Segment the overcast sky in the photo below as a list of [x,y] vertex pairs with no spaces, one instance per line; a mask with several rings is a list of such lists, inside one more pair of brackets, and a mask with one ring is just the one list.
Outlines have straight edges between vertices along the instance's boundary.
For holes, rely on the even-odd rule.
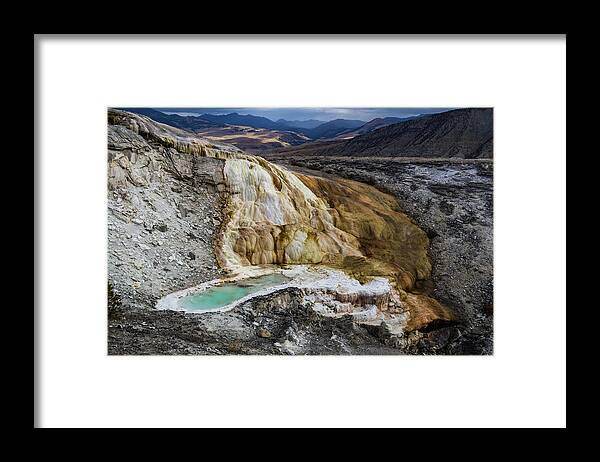
[[288,120],[304,120],[313,119],[325,121],[341,118],[362,120],[366,122],[379,117],[407,117],[422,114],[434,113],[446,111],[453,108],[153,108],[168,113],[177,113],[183,115],[195,115],[204,113],[217,114],[226,114],[234,112],[242,114],[249,114],[266,117],[275,121],[281,118]]

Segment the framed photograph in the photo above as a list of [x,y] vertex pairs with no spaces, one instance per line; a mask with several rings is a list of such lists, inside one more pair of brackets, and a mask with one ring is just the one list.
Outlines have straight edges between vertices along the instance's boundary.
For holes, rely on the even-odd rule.
[[[36,202],[35,427],[566,427],[566,178],[566,36],[145,36],[34,36]],[[264,68],[262,58],[295,56]],[[144,408],[152,400],[152,414]]]

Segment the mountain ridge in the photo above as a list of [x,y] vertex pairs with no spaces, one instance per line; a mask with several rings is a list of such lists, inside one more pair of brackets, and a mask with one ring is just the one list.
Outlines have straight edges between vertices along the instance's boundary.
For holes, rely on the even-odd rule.
[[292,120],[292,121],[281,118],[275,121],[280,124],[291,128],[312,129],[327,122],[323,121],[314,119],[302,120]]
[[351,138],[367,133],[379,128],[396,123],[404,122],[405,121],[414,119],[423,115],[417,115],[419,116],[401,117],[380,117],[373,119],[361,126],[355,129],[350,129],[339,134],[336,138],[344,139]]
[[492,158],[493,120],[493,110],[489,108],[470,108],[466,109],[458,109],[438,114],[429,115],[396,124],[389,125],[352,139],[343,147],[348,154],[359,152],[363,154],[391,154],[420,157],[428,155],[433,151],[436,157]]
[[343,132],[349,129],[354,129],[364,125],[366,123],[360,120],[344,119],[334,119],[318,126],[313,129],[304,131],[303,133],[313,139],[333,138]]

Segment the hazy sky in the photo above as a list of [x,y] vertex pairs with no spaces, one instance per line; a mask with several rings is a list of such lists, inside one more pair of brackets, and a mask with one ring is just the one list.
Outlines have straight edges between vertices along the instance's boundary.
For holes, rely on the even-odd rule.
[[266,108],[153,108],[168,113],[177,113],[183,115],[195,115],[204,113],[219,114],[225,114],[235,112],[242,114],[249,114],[266,117],[275,121],[281,118],[288,120],[304,120],[313,119],[325,121],[341,118],[362,120],[366,122],[378,117],[406,117],[423,114],[442,112],[453,108]]

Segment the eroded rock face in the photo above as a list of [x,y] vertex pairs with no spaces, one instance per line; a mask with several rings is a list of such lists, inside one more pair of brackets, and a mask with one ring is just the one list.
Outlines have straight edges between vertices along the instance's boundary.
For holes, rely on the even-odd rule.
[[222,264],[229,267],[266,264],[333,263],[348,255],[361,255],[356,237],[336,227],[329,208],[325,202],[301,182],[296,175],[256,157],[248,156],[244,159],[226,159],[223,172],[228,188],[228,201],[229,221],[224,235],[222,249]]
[[417,280],[428,279],[431,269],[427,253],[429,241],[425,233],[400,211],[395,199],[371,186],[348,180],[335,180],[296,174],[256,157],[225,159],[223,174],[227,186],[229,219],[220,249],[223,267],[269,264],[322,264],[342,268],[361,278],[372,276],[386,276],[396,279],[399,288],[410,291]]

